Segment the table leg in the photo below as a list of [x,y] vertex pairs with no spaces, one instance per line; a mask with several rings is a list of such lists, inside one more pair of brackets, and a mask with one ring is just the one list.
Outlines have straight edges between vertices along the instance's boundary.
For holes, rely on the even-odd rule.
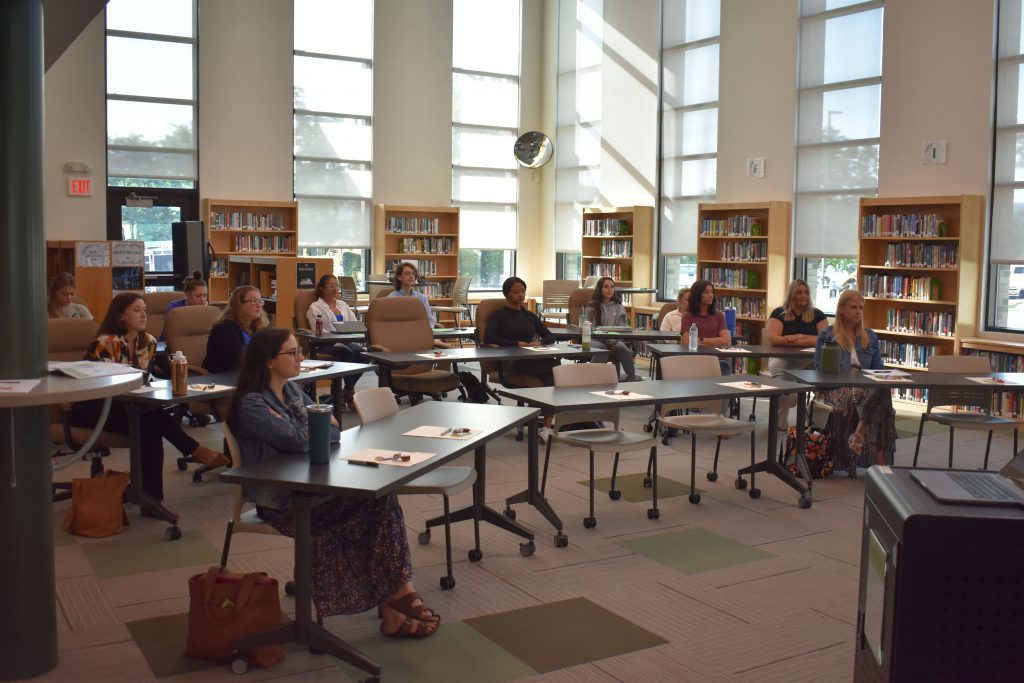
[[[754,473],[761,472],[773,475],[801,494],[799,506],[803,508],[810,506],[809,491],[791,475],[783,463],[779,463],[776,454],[779,395],[772,395],[769,402],[768,452],[765,460],[754,465],[738,469],[737,476],[741,478],[746,474],[750,474],[752,482],[750,492],[751,497],[759,497],[761,491],[753,486]],[[802,422],[800,422],[798,412],[798,433],[803,427]]]
[[272,630],[248,636],[233,642],[233,648],[238,651],[246,651],[259,646],[294,642],[314,648],[325,654],[329,654],[353,666],[374,676],[381,676],[381,666],[313,621],[311,595],[311,496],[291,496],[295,524],[294,561],[295,609],[295,620]]
[[141,485],[142,457],[141,410],[139,406],[130,403],[126,408],[129,420],[129,461],[130,473],[129,486],[125,494],[125,501],[139,505],[142,512],[166,521],[172,525],[167,531],[168,539],[173,540],[180,538],[181,532],[177,524],[178,518],[160,503],[143,490]]
[[331,379],[331,392],[333,403],[333,413],[338,423],[339,429],[341,429],[342,423],[342,417],[344,410],[343,387],[343,378],[337,377]]
[[556,547],[566,547],[568,543],[568,537],[563,531],[563,523],[539,489],[539,438],[536,418],[528,421],[527,441],[528,447],[528,466],[527,489],[506,499],[506,506],[505,515],[514,519],[515,513],[511,506],[517,503],[526,503],[533,506],[555,529],[554,543]]

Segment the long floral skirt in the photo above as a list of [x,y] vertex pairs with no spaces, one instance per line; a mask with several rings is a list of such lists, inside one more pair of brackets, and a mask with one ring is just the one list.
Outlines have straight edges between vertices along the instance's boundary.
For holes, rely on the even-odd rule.
[[[395,494],[372,501],[335,497],[313,507],[311,514],[312,541],[311,560],[312,598],[320,615],[356,614],[374,608],[412,578],[412,567],[402,510]],[[280,532],[290,537],[295,535],[293,510],[258,507],[258,515]]]
[[875,464],[874,455],[881,450],[887,463],[892,463],[896,438],[895,415],[891,400],[890,390],[885,388],[860,388],[844,387],[823,392],[818,398],[833,408],[830,427],[833,442],[833,461],[835,470],[845,469],[854,475],[859,462],[848,446],[848,441],[860,423],[864,423],[864,446],[860,462],[865,465]]

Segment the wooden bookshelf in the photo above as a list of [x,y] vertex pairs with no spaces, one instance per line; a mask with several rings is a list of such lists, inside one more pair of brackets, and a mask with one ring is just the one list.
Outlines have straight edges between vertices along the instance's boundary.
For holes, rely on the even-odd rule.
[[912,370],[925,369],[928,356],[957,353],[957,340],[975,334],[978,316],[978,298],[984,218],[984,199],[976,194],[944,197],[860,198],[859,228],[858,287],[865,300],[864,323],[879,335],[886,366]]
[[[994,372],[1024,372],[1024,342],[1015,342],[969,337],[959,339],[959,354],[964,355],[977,355],[987,357]],[[991,410],[993,414],[1018,420],[1024,422],[1024,394],[997,391],[993,395]]]
[[[582,209],[583,232],[581,247],[582,275],[584,279],[592,275],[613,277],[618,287],[651,287],[653,282],[651,266],[653,229],[653,206],[634,206],[629,207],[586,207]],[[625,294],[622,302],[629,308],[633,306],[650,306],[652,298],[650,294]]]
[[[233,257],[297,256],[298,242],[298,203],[293,201],[230,200],[203,198],[202,203],[202,215],[206,222],[209,242],[213,251],[209,280],[209,297],[211,301],[225,301],[238,283],[241,271],[237,266],[233,272],[230,265]],[[260,286],[256,279],[252,284]]]
[[782,304],[790,280],[790,237],[791,203],[783,200],[751,203],[701,203],[698,211],[697,278],[708,280],[714,285],[720,308],[735,308],[737,313],[737,333],[753,344],[759,344],[771,310]]
[[393,276],[395,267],[402,261],[413,262],[428,285],[424,291],[431,303],[442,305],[451,304],[454,283],[459,273],[459,207],[400,206],[377,204],[374,211],[374,272],[387,274],[389,278]]

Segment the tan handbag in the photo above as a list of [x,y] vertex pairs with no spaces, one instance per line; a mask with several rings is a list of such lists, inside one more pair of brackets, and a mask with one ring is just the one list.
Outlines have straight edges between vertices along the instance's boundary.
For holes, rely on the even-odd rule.
[[76,478],[72,480],[72,505],[63,519],[62,526],[64,530],[74,534],[89,537],[104,537],[120,533],[125,525],[129,523],[124,511],[123,500],[124,494],[129,484],[129,477],[127,473],[108,470],[101,475],[93,478]]
[[[186,656],[230,662],[234,657],[233,643],[243,637],[271,630],[281,625],[282,617],[277,580],[269,578],[265,573],[234,573],[223,571],[217,566],[212,566],[206,573],[192,576],[189,580],[190,599]],[[262,667],[269,667],[281,661],[286,654],[280,645],[259,647],[245,653],[251,662]]]

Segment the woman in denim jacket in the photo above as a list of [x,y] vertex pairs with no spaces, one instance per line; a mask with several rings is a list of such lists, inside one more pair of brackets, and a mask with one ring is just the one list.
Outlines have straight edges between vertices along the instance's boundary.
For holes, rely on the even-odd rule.
[[[375,500],[328,496],[317,499],[312,510],[312,597],[320,616],[360,613],[379,606],[382,619],[380,630],[385,636],[418,638],[431,635],[440,626],[440,616],[425,606],[411,583],[412,570],[402,511],[394,493]],[[299,374],[302,353],[294,337],[285,329],[267,328],[255,333],[246,350],[228,421],[237,434],[242,465],[267,458],[292,457],[309,453],[309,432],[304,397],[289,379]],[[256,504],[259,517],[287,536],[295,536],[294,516],[287,491],[271,487],[244,487],[245,497]],[[332,440],[337,442],[340,434],[332,417]]]
[[[864,459],[873,464],[884,464],[892,462],[896,438],[895,417],[889,388],[864,388],[842,387],[820,393],[819,399],[833,408],[831,431],[834,445],[846,444],[856,457],[850,458],[841,446],[835,449],[833,456],[835,469],[846,467],[851,474],[855,474],[857,462]],[[815,368],[821,370],[821,349],[826,342],[836,342],[841,352],[840,371],[884,368],[878,337],[873,331],[864,327],[863,320],[864,299],[857,291],[847,290],[839,297],[835,322],[819,334],[815,350]]]

